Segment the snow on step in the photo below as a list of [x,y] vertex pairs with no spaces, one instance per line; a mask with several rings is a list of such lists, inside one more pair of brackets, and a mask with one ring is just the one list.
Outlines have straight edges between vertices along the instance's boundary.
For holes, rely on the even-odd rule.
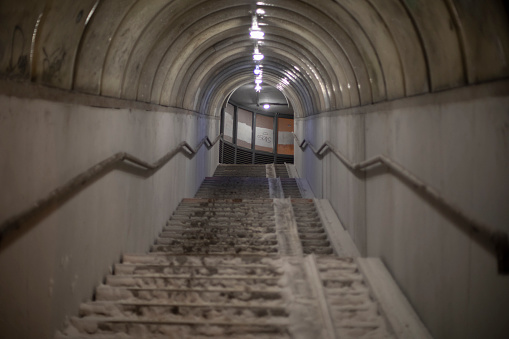
[[309,199],[292,199],[292,204],[296,220],[298,233],[301,241],[304,254],[310,254],[312,253],[322,255],[333,254],[333,250],[332,248],[313,200]]
[[250,165],[234,164],[236,165],[228,164],[219,164],[216,169],[215,174],[214,172],[214,177],[222,176],[235,177],[266,177],[266,166],[257,164],[255,165]]
[[[60,337],[63,338],[96,338],[97,335],[107,338],[148,338],[152,339],[173,338],[223,338],[227,337],[260,338],[289,338],[286,327],[286,323],[274,320],[270,322],[264,321],[259,319],[253,322],[243,321],[220,321],[208,320],[204,321],[190,320],[179,320],[175,321],[167,320],[160,320],[153,316],[146,319],[115,318],[105,319],[97,317],[83,318],[71,318],[72,326],[77,330],[70,330],[70,336]],[[73,336],[73,332],[79,336],[77,337]],[[123,334],[117,337],[118,332]]]
[[207,177],[203,182],[195,196],[197,198],[223,198],[236,199],[270,198],[269,185],[268,179],[264,178],[246,177]]
[[[384,289],[370,288],[374,281],[368,276],[385,277],[378,268],[380,264],[348,258],[338,258],[333,252],[330,239],[334,239],[334,252],[340,253],[335,236],[330,238],[330,227],[325,231],[321,220],[329,221],[311,199],[300,199],[299,185],[292,179],[280,179],[285,195],[298,199],[270,199],[269,182],[266,177],[266,166],[219,165],[214,177],[205,179],[195,198],[183,200],[151,247],[151,253],[123,254],[122,262],[115,265],[114,270],[96,290],[96,300],[81,304],[79,317],[73,317],[64,332],[57,334],[56,339],[94,339],[231,338],[332,338],[400,338],[415,337],[406,328],[419,328],[406,319],[396,326],[394,320],[397,316],[382,309],[379,302],[373,299],[373,295],[391,296],[395,296],[394,287],[387,293]],[[274,165],[271,176],[287,176],[286,167]],[[281,225],[292,225],[291,237],[281,235]],[[288,213],[281,215],[275,212],[282,202],[286,202]],[[301,249],[297,251],[281,251],[286,246],[293,249],[294,245]]]
[[286,198],[290,198],[297,199],[302,198],[302,197],[299,186],[294,178],[281,178],[281,185],[283,189],[284,195]]
[[394,338],[392,331],[381,314],[377,303],[371,297],[367,286],[362,275],[353,259],[349,258],[343,258],[317,257],[316,262],[319,278],[323,285],[325,295],[336,336],[340,338]]
[[285,164],[276,164],[274,165],[275,167],[276,177],[283,178],[289,178],[289,175]]
[[280,294],[278,289],[259,290],[236,288],[209,288],[205,290],[194,288],[153,288],[115,287],[102,284],[96,290],[96,300],[101,301],[129,301],[133,300],[174,302],[201,303],[218,303],[228,304],[233,303],[246,306],[263,303],[266,306],[284,306],[284,302]]

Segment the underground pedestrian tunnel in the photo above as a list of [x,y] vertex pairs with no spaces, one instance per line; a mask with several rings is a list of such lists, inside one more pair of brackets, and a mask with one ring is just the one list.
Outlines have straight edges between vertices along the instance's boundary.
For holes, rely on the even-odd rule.
[[[327,200],[362,257],[379,257],[425,326],[434,338],[503,338],[509,331],[506,319],[509,300],[508,260],[509,204],[509,34],[507,1],[425,0],[270,0],[264,1],[212,0],[0,0],[0,232],[0,332],[11,338],[50,338],[92,293],[123,253],[146,252],[183,198],[193,198],[205,178],[213,175],[228,147],[247,157],[246,163],[292,162],[293,175],[306,182],[315,198]],[[256,129],[264,127],[294,153],[290,162],[273,142],[266,150],[257,140]],[[248,147],[233,142],[249,124]],[[279,133],[277,119],[294,120],[290,129]],[[241,127],[240,110],[252,113]],[[238,89],[252,93],[232,98]],[[264,103],[272,103],[271,113],[264,112]],[[266,117],[271,123],[258,126]]]

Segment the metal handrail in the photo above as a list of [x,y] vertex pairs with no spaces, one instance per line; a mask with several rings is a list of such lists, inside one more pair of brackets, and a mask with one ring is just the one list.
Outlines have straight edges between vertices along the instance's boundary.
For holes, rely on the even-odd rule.
[[170,151],[158,160],[152,164],[144,161],[126,152],[119,152],[96,164],[68,181],[45,196],[23,211],[4,220],[0,225],[0,241],[9,232],[20,227],[28,221],[40,215],[50,207],[62,202],[85,187],[89,183],[103,175],[119,163],[124,162],[129,165],[136,168],[141,168],[152,174],[154,173],[181,151],[185,152],[187,156],[194,157],[204,144],[209,150],[223,137],[222,133],[216,137],[214,141],[211,141],[208,136],[203,138],[195,149],[186,142],[182,142],[174,149]]
[[468,226],[468,230],[471,231],[472,236],[481,242],[489,246],[490,249],[494,251],[497,257],[498,267],[499,274],[509,274],[509,237],[508,233],[483,223],[468,215],[460,208],[452,203],[447,201],[437,190],[425,183],[401,165],[384,155],[379,155],[361,162],[357,163],[352,162],[327,141],[323,143],[321,147],[317,149],[307,140],[300,141],[294,132],[294,137],[300,148],[304,151],[308,146],[316,156],[321,159],[329,152],[333,153],[351,172],[359,172],[368,170],[372,166],[378,164],[383,164],[396,174],[403,179],[419,192],[450,213],[464,224]]

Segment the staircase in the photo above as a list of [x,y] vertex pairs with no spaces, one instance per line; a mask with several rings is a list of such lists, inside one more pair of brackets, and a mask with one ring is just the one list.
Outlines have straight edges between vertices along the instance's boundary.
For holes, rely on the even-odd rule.
[[328,237],[324,229],[317,211],[313,200],[307,199],[292,199],[292,204],[297,225],[298,234],[302,245],[303,253],[306,254],[333,255],[333,250],[328,239]]
[[[96,290],[95,300],[81,305],[78,316],[70,319],[70,323],[64,331],[57,334],[56,339],[154,338],[405,338],[397,327],[391,325],[375,300],[355,259],[338,257],[334,252],[329,235],[324,228],[315,200],[297,198],[298,185],[290,178],[282,179],[270,178],[282,170],[257,165],[219,165],[214,177],[206,178],[194,198],[183,200],[166,225],[147,254],[124,254],[122,261]],[[279,180],[282,194],[293,198],[271,199],[270,180]]]

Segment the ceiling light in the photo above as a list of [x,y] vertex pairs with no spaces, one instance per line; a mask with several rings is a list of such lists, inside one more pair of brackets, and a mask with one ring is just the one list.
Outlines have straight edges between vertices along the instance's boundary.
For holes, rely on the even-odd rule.
[[255,87],[255,91],[258,92],[260,92],[262,88],[261,87],[260,85],[256,85]]
[[259,78],[255,79],[255,83],[257,84],[261,84],[262,83],[262,79],[257,79]]
[[254,15],[252,17],[252,25],[250,29],[250,37],[253,39],[263,39],[264,37],[264,32],[260,29],[258,25],[257,17],[258,16]]
[[259,29],[250,29],[250,38],[254,39],[258,39],[259,40],[264,39],[264,33],[261,29],[257,28]]
[[257,75],[261,74],[261,71],[258,65],[256,65],[256,67],[253,72],[256,76]]
[[265,109],[269,109],[270,107],[270,105],[268,104],[264,104],[263,107]]
[[258,46],[259,45],[256,45],[254,51],[253,56],[253,60],[257,61],[261,61],[264,57],[264,55],[260,53]]
[[256,14],[260,15],[264,15],[265,13],[265,11],[264,10],[259,8],[259,9],[256,10]]

